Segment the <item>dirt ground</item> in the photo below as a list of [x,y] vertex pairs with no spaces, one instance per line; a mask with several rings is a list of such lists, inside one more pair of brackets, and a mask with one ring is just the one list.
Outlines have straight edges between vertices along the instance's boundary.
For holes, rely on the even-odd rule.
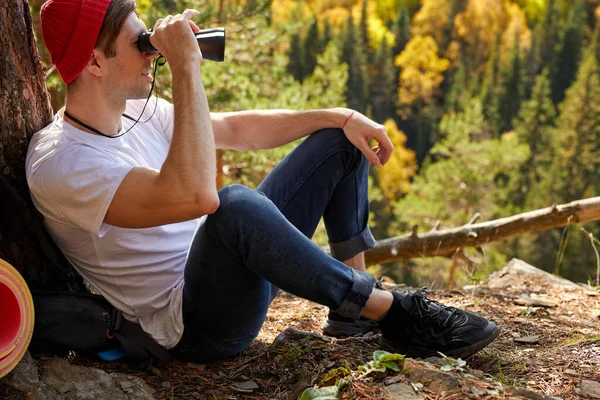
[[[502,329],[501,335],[485,349],[467,360],[468,368],[481,371],[473,374],[507,386],[531,389],[540,395],[553,396],[567,400],[582,398],[576,391],[583,380],[600,381],[600,291],[587,287],[544,282],[526,275],[498,285],[480,285],[458,290],[434,292],[430,297],[445,304],[475,312],[496,322]],[[142,377],[155,389],[161,399],[295,399],[307,386],[318,385],[323,374],[348,363],[353,370],[371,360],[372,352],[378,348],[379,334],[343,339],[311,337],[283,339],[278,347],[271,347],[275,338],[289,327],[305,332],[320,333],[327,314],[326,308],[285,293],[280,293],[273,303],[264,326],[254,344],[234,360],[204,364],[185,363],[173,360],[154,369],[152,374],[131,372]],[[342,398],[356,398],[375,399],[390,398],[381,377],[354,381],[342,390]],[[453,391],[428,390],[426,385],[419,394],[427,399],[508,398],[493,392],[472,392],[461,387]],[[95,365],[105,370],[122,370],[122,365],[106,363]],[[389,287],[404,292],[407,288],[387,283]],[[86,365],[95,364],[88,360],[78,360]],[[418,382],[409,381],[415,388]]]

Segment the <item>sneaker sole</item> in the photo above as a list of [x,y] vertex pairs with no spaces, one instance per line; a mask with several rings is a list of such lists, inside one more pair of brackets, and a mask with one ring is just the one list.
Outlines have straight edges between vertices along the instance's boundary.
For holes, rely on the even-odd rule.
[[365,334],[372,331],[376,329],[375,325],[370,321],[356,321],[352,323],[333,321],[329,320],[326,325],[323,329],[323,333],[328,336],[339,338],[348,337]]
[[[482,340],[471,345],[464,347],[448,351],[443,354],[449,357],[458,358],[467,358],[481,350],[497,338],[501,331],[499,327],[492,322],[488,321],[488,325],[483,330],[491,330],[489,336]],[[419,348],[413,347],[414,350],[400,353],[406,356],[414,358],[424,358],[432,356],[439,356],[438,352],[433,352],[429,349]],[[381,340],[380,345],[382,349],[391,352],[399,352],[394,346],[393,343],[387,340],[382,337]]]

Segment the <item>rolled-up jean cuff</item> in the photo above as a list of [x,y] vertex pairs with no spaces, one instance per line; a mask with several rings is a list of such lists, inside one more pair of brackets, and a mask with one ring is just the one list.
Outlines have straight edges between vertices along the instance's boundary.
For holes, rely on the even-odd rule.
[[368,225],[364,230],[354,237],[346,241],[334,243],[330,242],[330,248],[331,256],[338,260],[343,261],[349,260],[356,255],[369,249],[375,247],[375,240]]
[[349,268],[353,275],[354,281],[352,287],[347,295],[342,302],[339,308],[332,310],[343,316],[354,319],[359,319],[368,299],[373,291],[376,281],[374,277],[364,272],[352,269]]

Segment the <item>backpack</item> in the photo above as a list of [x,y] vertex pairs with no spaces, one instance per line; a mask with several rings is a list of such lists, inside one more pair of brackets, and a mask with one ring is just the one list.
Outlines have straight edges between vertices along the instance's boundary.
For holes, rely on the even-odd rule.
[[161,362],[168,360],[170,354],[150,337],[139,325],[125,319],[120,311],[98,294],[52,291],[32,291],[35,313],[35,321],[30,350],[35,353],[66,353],[71,350],[86,354],[95,354],[104,360],[113,360],[126,356],[139,370],[150,371],[154,361]]
[[[47,289],[45,282],[27,282],[30,287],[34,305],[35,318],[33,334],[29,349],[35,353],[63,354],[71,350],[83,353],[94,353],[104,360],[113,360],[126,355],[137,368],[147,371],[151,369],[153,361],[160,362],[168,360],[170,354],[150,337],[139,325],[125,319],[121,311],[115,308],[102,296],[82,291],[67,291],[43,290],[38,288]],[[38,244],[45,268],[79,275],[66,260],[43,226],[43,216],[31,205],[23,199],[0,173],[0,227],[18,230],[18,234],[27,236]]]

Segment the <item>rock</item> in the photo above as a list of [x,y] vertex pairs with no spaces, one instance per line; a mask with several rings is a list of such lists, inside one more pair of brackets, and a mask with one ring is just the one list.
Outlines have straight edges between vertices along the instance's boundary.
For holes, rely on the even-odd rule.
[[438,393],[438,392],[451,390],[459,387],[459,381],[453,374],[441,371],[437,369],[430,367],[426,363],[408,358],[405,362],[403,373],[405,375],[412,381],[419,382],[423,384],[428,390]]
[[514,342],[526,344],[534,344],[538,343],[541,337],[540,335],[532,335],[534,336],[530,336],[514,338]]
[[467,368],[467,372],[478,379],[483,379],[485,374],[484,373],[483,371],[475,369]]
[[492,273],[487,280],[487,286],[491,289],[517,288],[524,285],[525,280],[529,282],[534,281],[536,284],[546,288],[559,287],[564,289],[583,290],[580,286],[570,281],[551,274],[532,266],[521,260],[513,258],[502,270]]
[[397,375],[389,378],[385,378],[384,381],[384,385],[388,386],[393,384],[397,383],[403,379],[402,375]]
[[479,397],[487,395],[487,390],[483,390],[478,388],[474,386],[470,390],[470,392],[474,395]]
[[600,382],[588,380],[582,380],[580,387],[576,388],[576,392],[580,395],[585,398],[594,399],[600,399]]
[[512,393],[518,395],[522,398],[533,400],[563,400],[555,397],[546,396],[533,391],[527,388],[523,387],[508,387],[508,390]]
[[525,294],[521,294],[519,298],[512,301],[516,304],[531,307],[556,307],[558,304],[554,301],[538,297],[531,297]]
[[250,393],[259,388],[259,386],[253,381],[249,381],[245,382],[240,382],[232,383],[229,387],[236,391],[244,393]]
[[30,400],[60,400],[67,398],[74,400],[147,400],[156,398],[154,391],[140,378],[123,374],[110,374],[98,369],[71,365],[66,360],[55,358],[48,358],[39,361],[39,366],[27,352],[22,360],[10,374],[1,381],[10,387],[21,393],[23,398]]
[[47,387],[40,381],[39,377],[38,366],[31,356],[29,352],[26,352],[20,363],[1,381],[12,388],[24,394],[24,397],[30,400],[61,400],[65,398],[56,391]]
[[396,400],[420,400],[425,398],[417,393],[415,391],[411,385],[404,383],[396,383],[385,387],[389,392],[391,396],[391,399]]

